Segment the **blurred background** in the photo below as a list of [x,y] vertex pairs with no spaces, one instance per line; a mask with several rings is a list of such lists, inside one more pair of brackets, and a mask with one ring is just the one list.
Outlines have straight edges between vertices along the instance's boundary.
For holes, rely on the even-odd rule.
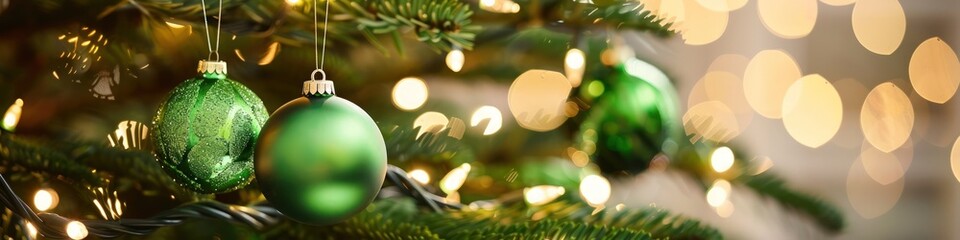
[[[610,26],[594,28],[562,26],[567,22],[478,10],[474,21],[486,23],[473,49],[434,47],[416,40],[412,31],[403,31],[405,37],[374,36],[368,43],[345,14],[333,15],[327,62],[329,78],[337,82],[337,94],[362,106],[384,130],[435,132],[451,129],[466,148],[458,148],[455,155],[419,156],[398,160],[408,171],[420,170],[435,182],[461,163],[478,161],[493,166],[535,161],[571,163],[583,167],[575,153],[581,122],[604,88],[607,65],[633,57],[663,70],[676,90],[678,116],[689,137],[703,136],[717,146],[734,148],[738,158],[784,178],[791,187],[819,197],[841,209],[848,227],[837,234],[825,233],[808,218],[740,186],[732,187],[727,208],[712,207],[706,200],[705,183],[675,171],[650,171],[611,180],[610,205],[621,203],[632,208],[658,207],[689,216],[719,229],[728,239],[960,239],[960,187],[954,165],[960,166],[960,151],[950,155],[960,132],[960,106],[953,96],[960,78],[956,47],[960,45],[960,0],[638,0],[647,10],[676,23],[670,27],[680,33],[666,38],[659,32]],[[144,21],[139,14],[121,11],[96,18],[97,13],[69,14],[72,4],[95,10],[88,2],[28,4],[9,0],[0,0],[0,106],[22,105],[22,114],[16,127],[17,134],[149,150],[148,138],[122,135],[130,129],[148,129],[158,105],[176,85],[196,75],[196,61],[208,56],[198,9],[186,9],[186,18],[162,17],[161,21]],[[305,2],[289,0],[272,3],[286,10],[287,25],[269,27],[243,21],[254,9],[226,15],[220,57],[229,63],[229,76],[259,94],[269,112],[300,95],[300,86],[314,68],[312,32],[291,30],[312,26]],[[537,112],[522,106],[553,100],[534,98],[540,91],[557,92],[548,85],[512,86],[530,68],[566,74],[573,97],[561,96],[565,117],[532,122],[516,117]],[[517,187],[530,182],[513,183],[515,169],[507,165],[502,172],[468,181],[463,189],[480,190],[491,181]],[[800,76],[815,85],[825,80],[839,94],[839,102],[813,84],[801,92],[788,90]],[[729,135],[719,136],[694,126],[696,116],[709,116]],[[583,50],[579,75],[570,71],[569,49]],[[462,195],[463,199],[483,199],[507,192],[496,188],[489,192]]]
[[[920,0],[916,1],[900,1],[906,21],[902,43],[890,55],[879,55],[863,47],[854,32],[853,17],[855,5],[833,6],[822,2],[818,5],[816,22],[808,36],[795,39],[785,39],[771,32],[760,19],[757,1],[751,1],[739,10],[730,12],[726,30],[718,40],[703,46],[689,46],[678,38],[659,40],[636,34],[628,34],[631,45],[642,59],[648,59],[673,75],[684,106],[692,106],[691,101],[702,101],[704,92],[698,86],[711,79],[710,72],[728,71],[740,77],[752,57],[765,50],[779,49],[792,56],[803,75],[819,74],[833,84],[841,97],[843,109],[842,124],[836,135],[827,143],[817,148],[811,148],[800,143],[788,134],[782,120],[766,118],[752,111],[737,115],[749,123],[732,143],[758,158],[768,158],[773,164],[772,171],[782,174],[796,187],[820,194],[843,209],[849,220],[849,230],[835,238],[842,239],[957,239],[960,233],[954,226],[960,214],[958,207],[958,182],[951,168],[951,150],[960,132],[957,119],[960,108],[956,100],[940,104],[927,101],[915,92],[908,69],[914,52],[921,43],[933,37],[938,37],[951,46],[960,45],[959,20],[954,10],[960,9],[960,1],[946,0]],[[916,115],[908,141],[892,154],[878,154],[866,141],[860,124],[861,112],[867,93],[883,82],[891,82],[905,92]],[[760,234],[793,231],[797,226],[790,221],[784,221],[768,228],[762,226],[781,215],[761,211],[750,217],[739,215],[739,211],[754,211],[738,207],[730,219],[713,218],[712,223],[731,230],[737,236],[756,239],[781,239],[782,236]],[[864,166],[898,159],[900,166],[871,166],[878,175],[893,175],[887,186],[864,180]],[[732,108],[751,110],[749,106],[739,105]],[[669,196],[657,204],[669,204]],[[736,207],[739,200],[752,201],[733,198]],[[709,219],[709,213],[701,213]],[[877,27],[895,28],[887,25]]]

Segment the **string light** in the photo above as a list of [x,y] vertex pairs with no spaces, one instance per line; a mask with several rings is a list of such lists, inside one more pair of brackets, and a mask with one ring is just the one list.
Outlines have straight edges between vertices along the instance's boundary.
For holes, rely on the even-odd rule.
[[483,132],[483,135],[490,135],[496,133],[502,126],[502,115],[499,109],[495,107],[491,106],[482,106],[476,110],[473,114],[471,118],[471,126],[474,127],[478,126],[483,120],[488,119],[489,120]]
[[430,181],[430,175],[425,171],[421,169],[416,169],[409,172],[408,175],[416,181],[424,185],[429,183]]
[[392,93],[394,105],[400,109],[408,111],[418,109],[425,103],[428,98],[429,94],[426,84],[422,79],[414,77],[408,77],[400,80],[394,87]]
[[731,149],[725,146],[715,149],[711,156],[711,164],[713,168],[716,172],[720,173],[724,172],[728,170],[733,166],[734,160],[734,155]]
[[564,65],[565,72],[566,76],[573,86],[575,87],[580,85],[584,73],[585,65],[585,57],[584,52],[576,48],[572,48],[566,53]]
[[463,52],[459,49],[455,49],[447,53],[445,60],[447,66],[454,72],[459,72],[463,66],[465,61],[465,57]]
[[537,206],[545,204],[551,202],[561,196],[565,193],[565,188],[559,186],[543,185],[525,188],[524,188],[523,192],[525,201],[529,204],[533,206]]
[[72,221],[67,224],[66,228],[66,232],[68,236],[72,239],[82,239],[87,237],[89,233],[85,225],[82,223],[78,221]]
[[579,187],[580,193],[584,200],[590,205],[596,207],[605,204],[609,199],[611,192],[610,182],[604,177],[597,175],[590,175],[581,180]]
[[59,197],[56,191],[52,189],[48,188],[44,188],[37,191],[34,197],[34,205],[39,211],[44,212],[50,210],[54,208],[58,205],[59,201]]
[[7,110],[4,115],[1,127],[5,130],[10,131],[10,132],[14,131],[20,119],[22,111],[22,108],[24,104],[23,100],[18,98]]
[[452,170],[440,180],[439,184],[441,189],[444,193],[450,194],[455,192],[462,186],[466,179],[471,169],[471,165],[469,163],[465,163]]
[[707,201],[708,204],[713,207],[719,207],[727,201],[729,196],[730,196],[731,186],[729,182],[722,179],[714,181],[712,187],[708,191],[706,195]]

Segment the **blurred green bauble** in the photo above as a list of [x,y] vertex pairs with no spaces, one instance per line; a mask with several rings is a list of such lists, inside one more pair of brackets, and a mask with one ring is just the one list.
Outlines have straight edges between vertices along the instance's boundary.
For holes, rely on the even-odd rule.
[[578,148],[588,154],[593,162],[606,174],[633,174],[645,171],[655,156],[660,153],[664,153],[669,157],[676,151],[678,140],[682,137],[676,92],[669,80],[663,72],[649,64],[636,59],[630,59],[615,67],[607,79],[602,80],[606,89],[593,105],[581,126],[579,135],[577,138]]
[[283,214],[299,222],[316,225],[326,225],[341,222],[360,212],[370,204],[379,192],[386,174],[387,156],[384,139],[374,120],[361,108],[349,101],[335,96],[302,97],[287,103],[274,112],[264,127],[262,136],[257,144],[255,166],[258,184],[266,199]]
[[196,78],[190,79],[177,86],[161,105],[154,119],[153,137],[158,159],[162,167],[175,181],[188,188],[199,193],[219,193],[235,190],[244,186],[253,179],[253,152],[262,124],[266,121],[268,114],[261,100],[249,89],[243,85],[227,78],[225,74],[217,73],[204,73]]

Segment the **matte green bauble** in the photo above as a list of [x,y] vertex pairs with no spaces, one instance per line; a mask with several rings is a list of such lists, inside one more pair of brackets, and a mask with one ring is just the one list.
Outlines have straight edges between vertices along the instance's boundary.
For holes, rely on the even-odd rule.
[[611,75],[603,81],[607,90],[598,98],[582,124],[577,141],[580,149],[591,155],[591,160],[606,174],[632,174],[644,171],[657,154],[664,153],[670,156],[676,149],[677,140],[682,138],[681,122],[678,113],[678,102],[675,90],[665,74],[651,65],[636,59],[631,59],[615,67]]
[[268,114],[262,102],[251,90],[239,83],[227,78],[225,74],[226,64],[222,62],[201,62],[201,74],[178,85],[161,105],[154,119],[153,138],[159,163],[168,174],[178,183],[194,191],[205,194],[231,191],[244,186],[253,179],[253,152],[262,124],[266,121]]
[[265,125],[256,148],[255,171],[260,189],[268,201],[287,217],[306,224],[325,225],[341,222],[360,212],[370,204],[379,192],[386,174],[387,155],[384,139],[372,118],[361,108],[349,101],[332,95],[332,81],[314,81],[312,90],[317,90],[320,82],[329,85],[329,94],[306,93],[311,88],[305,85],[305,96],[288,102],[273,113]]

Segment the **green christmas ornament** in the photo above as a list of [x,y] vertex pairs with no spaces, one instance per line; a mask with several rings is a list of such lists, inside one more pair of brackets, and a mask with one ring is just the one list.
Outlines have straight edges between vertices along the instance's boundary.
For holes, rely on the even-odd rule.
[[220,62],[200,61],[199,70],[200,76],[190,79],[178,85],[160,106],[153,123],[153,138],[159,163],[163,168],[176,182],[198,193],[218,193],[230,191],[243,187],[251,181],[253,176],[253,152],[262,124],[266,121],[268,114],[261,100],[247,87],[226,77],[226,63]]
[[267,200],[285,215],[299,222],[316,225],[334,224],[345,220],[366,208],[378,194],[386,175],[387,157],[385,143],[380,131],[373,119],[362,109],[353,103],[334,95],[333,82],[325,80],[309,80],[304,82],[303,97],[288,102],[272,114],[264,127],[256,149],[255,171],[260,188]]
[[579,149],[589,154],[592,160],[605,174],[638,173],[644,171],[659,152],[671,157],[677,149],[677,140],[683,138],[680,117],[678,113],[678,100],[676,92],[666,75],[654,66],[636,59],[630,59],[615,67],[608,80],[603,81],[608,87],[593,106],[581,126],[577,140]]

